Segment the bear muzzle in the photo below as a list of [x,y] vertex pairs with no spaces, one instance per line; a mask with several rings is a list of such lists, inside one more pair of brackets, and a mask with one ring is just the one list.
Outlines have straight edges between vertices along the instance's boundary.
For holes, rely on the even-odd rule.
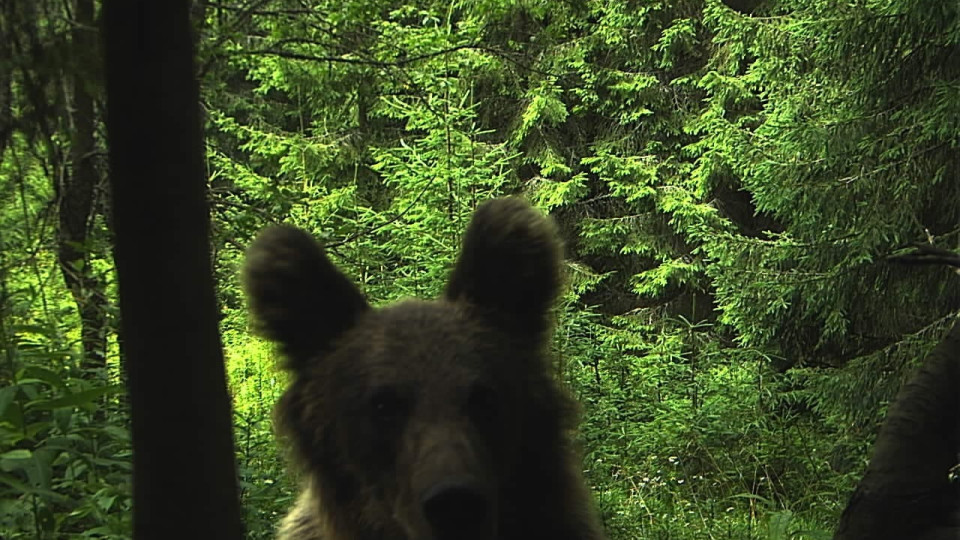
[[417,515],[411,516],[415,540],[494,540],[497,532],[497,493],[487,453],[462,422],[430,422],[416,430],[415,445],[410,464],[412,468],[409,505],[407,511]]
[[472,539],[481,540],[493,538],[495,526],[494,511],[494,502],[481,483],[470,476],[449,478],[439,482],[424,492],[421,497],[421,508],[425,519],[431,529],[435,540]]

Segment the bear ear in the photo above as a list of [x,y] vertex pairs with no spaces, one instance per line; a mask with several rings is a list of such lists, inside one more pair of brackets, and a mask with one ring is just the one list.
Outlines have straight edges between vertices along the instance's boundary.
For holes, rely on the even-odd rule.
[[445,296],[450,301],[464,301],[478,308],[499,325],[512,331],[541,333],[547,328],[547,313],[556,297],[559,285],[560,243],[553,223],[521,199],[505,198],[486,202],[478,207],[465,235],[462,251],[446,289]]
[[360,315],[368,309],[368,305],[358,289],[327,258],[322,248],[308,233],[290,226],[274,226],[262,231],[247,250],[243,279],[256,330],[266,338],[280,343],[296,369],[297,361],[328,346],[331,341],[353,326]]

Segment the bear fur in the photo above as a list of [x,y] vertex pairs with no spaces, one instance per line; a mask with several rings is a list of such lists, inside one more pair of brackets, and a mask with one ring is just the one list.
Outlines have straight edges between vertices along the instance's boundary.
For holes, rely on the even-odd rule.
[[560,246],[553,224],[520,199],[506,198],[481,204],[469,225],[462,250],[442,297],[433,301],[407,300],[384,308],[372,309],[355,286],[332,264],[310,234],[283,225],[264,230],[249,248],[244,280],[257,331],[280,345],[293,379],[277,407],[280,432],[289,439],[306,480],[297,504],[281,524],[279,538],[307,540],[598,540],[604,537],[581,474],[581,461],[571,440],[576,408],[551,375],[547,346],[550,335],[550,310],[559,289]]

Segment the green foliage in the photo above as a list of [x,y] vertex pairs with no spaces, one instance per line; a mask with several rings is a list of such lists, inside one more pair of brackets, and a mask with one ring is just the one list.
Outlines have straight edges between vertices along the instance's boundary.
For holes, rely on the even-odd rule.
[[6,353],[4,372],[13,374],[11,383],[0,388],[0,485],[0,533],[5,538],[49,538],[79,535],[107,538],[127,538],[131,532],[131,444],[125,413],[116,398],[121,391],[121,385],[101,383],[83,376],[73,353],[56,345],[56,332],[41,326],[16,325],[3,328],[3,347]]
[[[269,412],[286,383],[273,351],[249,335],[238,277],[243,248],[263,225],[285,221],[312,231],[376,305],[406,296],[434,296],[441,290],[469,215],[481,200],[520,193],[554,216],[567,245],[568,289],[557,311],[557,372],[583,404],[584,464],[612,538],[826,538],[863,466],[884,407],[910,371],[955,320],[960,284],[949,269],[895,263],[917,243],[953,251],[960,245],[960,172],[956,155],[960,134],[960,7],[936,0],[769,1],[748,17],[715,0],[546,2],[344,2],[214,2],[197,11],[215,261],[248,535],[267,538],[295,495],[296,484],[275,441]],[[58,152],[70,142],[69,94],[52,81],[30,93],[31,73],[42,83],[70,67],[59,4],[38,2],[37,16],[48,21],[0,37],[3,52],[30,36],[45,54],[35,67],[24,54],[11,55],[11,122],[0,111],[0,310],[4,323],[4,367],[0,368],[0,486],[2,537],[127,535],[129,450],[122,395],[113,395],[121,357],[110,312],[107,372],[80,371],[81,320],[57,269],[53,206],[67,162]],[[115,306],[108,230],[98,214],[86,249],[110,306]]]
[[252,339],[246,335],[227,331],[224,335],[229,386],[234,399],[234,429],[237,454],[240,494],[243,501],[244,521],[250,538],[273,538],[274,527],[296,499],[294,477],[286,472],[286,460],[279,450],[271,420],[271,410],[286,382],[286,376],[275,367],[275,359],[269,346],[258,339]]

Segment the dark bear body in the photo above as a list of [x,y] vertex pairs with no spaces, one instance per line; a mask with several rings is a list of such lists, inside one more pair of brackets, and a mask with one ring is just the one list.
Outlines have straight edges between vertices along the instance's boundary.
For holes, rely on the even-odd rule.
[[265,230],[250,249],[245,276],[251,307],[262,333],[282,345],[294,378],[277,409],[281,429],[291,440],[308,482],[296,506],[286,518],[280,532],[281,538],[337,540],[587,540],[604,538],[580,473],[580,461],[570,442],[574,407],[552,378],[545,352],[549,331],[549,310],[558,290],[559,245],[552,224],[522,201],[504,198],[481,205],[469,227],[462,251],[443,298],[433,301],[408,300],[383,309],[371,309],[354,286],[327,259],[319,246],[304,232],[284,226]]

